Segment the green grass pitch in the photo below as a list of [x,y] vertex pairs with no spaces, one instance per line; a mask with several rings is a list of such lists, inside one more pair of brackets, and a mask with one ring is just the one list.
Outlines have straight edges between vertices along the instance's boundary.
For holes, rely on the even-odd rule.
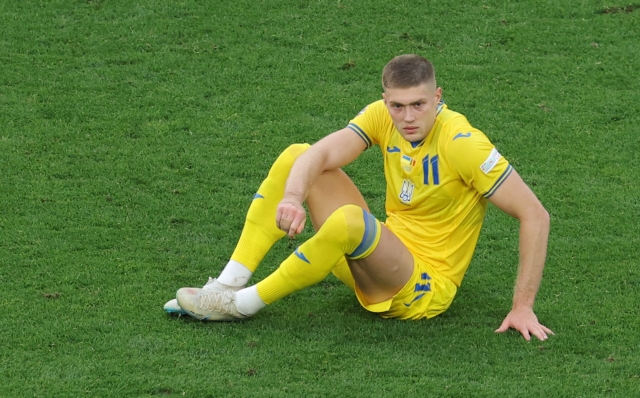
[[[412,396],[465,397],[640,397],[640,156],[640,5],[619,0],[442,1],[332,0],[203,1],[27,0],[0,2],[0,397],[135,397],[168,396],[207,397],[389,397]],[[218,273],[231,254],[252,196],[277,154],[292,142],[313,142],[342,127],[366,104],[380,98],[380,70],[391,57],[403,53],[418,53],[433,60],[446,102],[487,134],[537,194],[553,218],[547,265],[535,308],[540,321],[557,333],[546,342],[526,342],[515,332],[493,334],[509,310],[517,263],[517,222],[493,208],[489,210],[475,256],[452,308],[440,317],[418,322],[384,321],[360,308],[348,289],[332,278],[272,305],[247,322],[214,324],[167,316],[161,308],[180,286],[199,286]],[[383,184],[378,149],[371,150],[347,168],[378,217],[383,217]],[[265,277],[293,249],[285,240],[274,247],[252,281]]]

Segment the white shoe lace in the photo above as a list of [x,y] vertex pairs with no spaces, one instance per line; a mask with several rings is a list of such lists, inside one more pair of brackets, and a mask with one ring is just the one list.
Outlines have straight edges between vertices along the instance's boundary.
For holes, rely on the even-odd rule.
[[210,311],[218,312],[224,314],[229,314],[234,316],[238,315],[234,300],[234,292],[229,290],[224,290],[220,291],[216,290],[202,290],[196,299],[200,308]]

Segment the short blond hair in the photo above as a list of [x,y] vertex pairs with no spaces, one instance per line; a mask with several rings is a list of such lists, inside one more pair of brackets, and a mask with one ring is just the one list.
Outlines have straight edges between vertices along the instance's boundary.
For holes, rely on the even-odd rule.
[[406,54],[397,56],[387,63],[382,72],[382,83],[383,89],[392,88],[405,88],[414,87],[424,83],[428,83],[432,82],[435,86],[435,72],[433,64],[425,58],[415,54]]

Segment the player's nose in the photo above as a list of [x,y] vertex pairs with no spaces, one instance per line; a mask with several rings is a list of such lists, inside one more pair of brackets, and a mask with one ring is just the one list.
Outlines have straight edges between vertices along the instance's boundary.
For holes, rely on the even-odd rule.
[[407,122],[411,122],[415,121],[415,116],[411,109],[407,109],[404,116],[404,121]]

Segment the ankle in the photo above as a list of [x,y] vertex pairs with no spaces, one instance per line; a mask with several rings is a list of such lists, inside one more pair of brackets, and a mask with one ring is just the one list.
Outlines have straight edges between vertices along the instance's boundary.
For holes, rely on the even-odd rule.
[[221,284],[231,287],[245,287],[253,273],[246,267],[242,264],[234,260],[230,260],[221,273],[217,280]]
[[244,315],[251,316],[253,315],[266,306],[260,297],[257,291],[256,284],[247,288],[240,290],[236,293],[235,301],[237,310]]

